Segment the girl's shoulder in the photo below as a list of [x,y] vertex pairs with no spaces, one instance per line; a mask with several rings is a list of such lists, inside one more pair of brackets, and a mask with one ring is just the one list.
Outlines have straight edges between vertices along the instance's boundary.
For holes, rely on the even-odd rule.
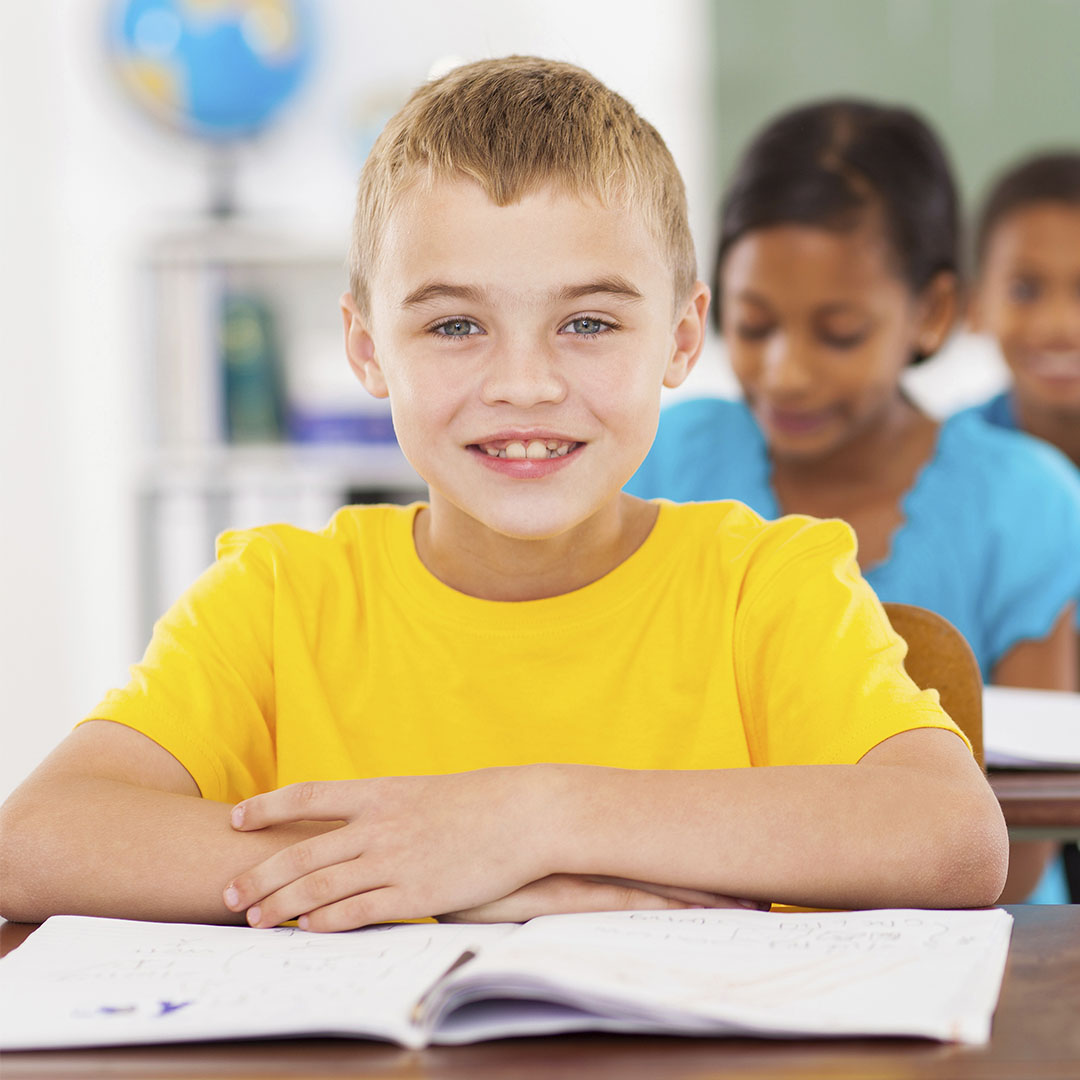
[[664,408],[661,413],[658,431],[649,455],[627,487],[628,492],[647,498],[662,497],[678,501],[738,499],[752,506],[766,517],[775,517],[778,513],[769,483],[770,467],[765,441],[749,409],[743,401],[715,397],[683,399]]
[[1080,501],[1080,478],[1071,462],[1056,448],[1023,432],[992,423],[980,410],[965,410],[945,420],[942,425],[936,464],[955,481],[970,483],[980,495],[994,504],[1002,500],[1014,505],[1017,499],[1030,503],[1046,497]]
[[760,433],[749,409],[744,401],[713,396],[682,399],[662,409],[660,419],[660,435],[667,438],[684,437],[688,435],[719,441],[738,441],[750,435],[760,438]]
[[1012,394],[1006,390],[987,400],[964,409],[956,415],[976,415],[995,427],[1013,430],[1018,430]]

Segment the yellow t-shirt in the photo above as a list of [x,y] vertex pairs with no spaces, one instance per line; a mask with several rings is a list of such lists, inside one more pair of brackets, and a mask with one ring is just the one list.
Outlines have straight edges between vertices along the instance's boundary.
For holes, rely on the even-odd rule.
[[500,765],[564,761],[626,768],[701,769],[784,764],[852,763],[888,736],[920,726],[958,730],[939,707],[936,692],[919,692],[901,668],[905,648],[856,568],[854,536],[844,523],[792,516],[768,523],[739,502],[662,504],[654,530],[636,552],[602,579],[566,595],[526,602],[493,602],[464,595],[439,582],[419,561],[411,534],[418,506],[345,507],[317,534],[282,525],[223,534],[217,560],[158,622],[150,645],[125,688],[111,691],[90,716],[133,726],[163,746],[188,769],[205,797],[230,802],[298,780],[448,773]]

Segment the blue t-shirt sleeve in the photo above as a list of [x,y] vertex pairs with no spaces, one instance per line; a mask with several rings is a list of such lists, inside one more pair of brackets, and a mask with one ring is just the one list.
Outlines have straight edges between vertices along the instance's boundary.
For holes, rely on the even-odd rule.
[[1080,603],[1080,475],[1060,451],[1019,433],[1010,436],[1016,441],[1016,453],[1001,460],[998,482],[1010,491],[1010,499],[1004,502],[996,520],[987,524],[997,532],[993,563],[988,569],[983,604],[991,654],[1000,657],[1021,641],[1044,639],[1071,600]]

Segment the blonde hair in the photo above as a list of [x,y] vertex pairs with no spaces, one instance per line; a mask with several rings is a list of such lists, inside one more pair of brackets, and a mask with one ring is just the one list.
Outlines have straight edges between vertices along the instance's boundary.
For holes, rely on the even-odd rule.
[[595,197],[604,206],[638,209],[672,267],[677,304],[689,295],[697,274],[683,182],[672,157],[658,132],[623,99],[586,71],[566,63],[523,55],[466,64],[418,88],[379,135],[360,175],[349,260],[349,286],[360,311],[369,315],[371,271],[377,265],[386,222],[405,192],[415,185],[464,178],[476,181],[497,206],[507,206],[549,184],[579,198]]

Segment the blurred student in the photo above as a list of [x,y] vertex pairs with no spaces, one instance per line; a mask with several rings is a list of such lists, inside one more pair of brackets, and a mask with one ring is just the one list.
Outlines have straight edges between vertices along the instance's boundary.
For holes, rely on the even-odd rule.
[[[738,498],[769,519],[792,513],[845,519],[856,530],[862,572],[883,600],[919,604],[949,619],[971,643],[986,682],[1073,691],[1078,681],[1074,610],[1080,587],[1080,481],[1060,452],[967,414],[938,423],[919,409],[901,388],[904,369],[935,354],[951,331],[958,312],[958,200],[946,156],[928,126],[911,111],[859,101],[832,101],[797,108],[772,121],[750,145],[724,197],[714,280],[715,314],[745,400],[699,399],[665,409],[653,450],[627,488],[636,495],[686,501]],[[1052,844],[1014,845],[1006,900],[1029,895],[1053,850]],[[1050,897],[1064,898],[1061,871]]]
[[[1080,470],[1080,151],[1041,154],[1017,163],[998,177],[985,199],[976,228],[976,278],[968,313],[971,329],[993,336],[1013,376],[1010,388],[973,410],[998,427],[1025,431],[1060,448]],[[1074,844],[1066,852],[1073,900],[1080,894],[1080,857]]]
[[1012,374],[1011,388],[976,409],[985,419],[1000,427],[1023,430],[1058,447],[1080,469],[1080,152],[1041,155],[1024,161],[1001,175],[986,198],[976,229],[976,279],[968,316],[972,329],[994,337]]

